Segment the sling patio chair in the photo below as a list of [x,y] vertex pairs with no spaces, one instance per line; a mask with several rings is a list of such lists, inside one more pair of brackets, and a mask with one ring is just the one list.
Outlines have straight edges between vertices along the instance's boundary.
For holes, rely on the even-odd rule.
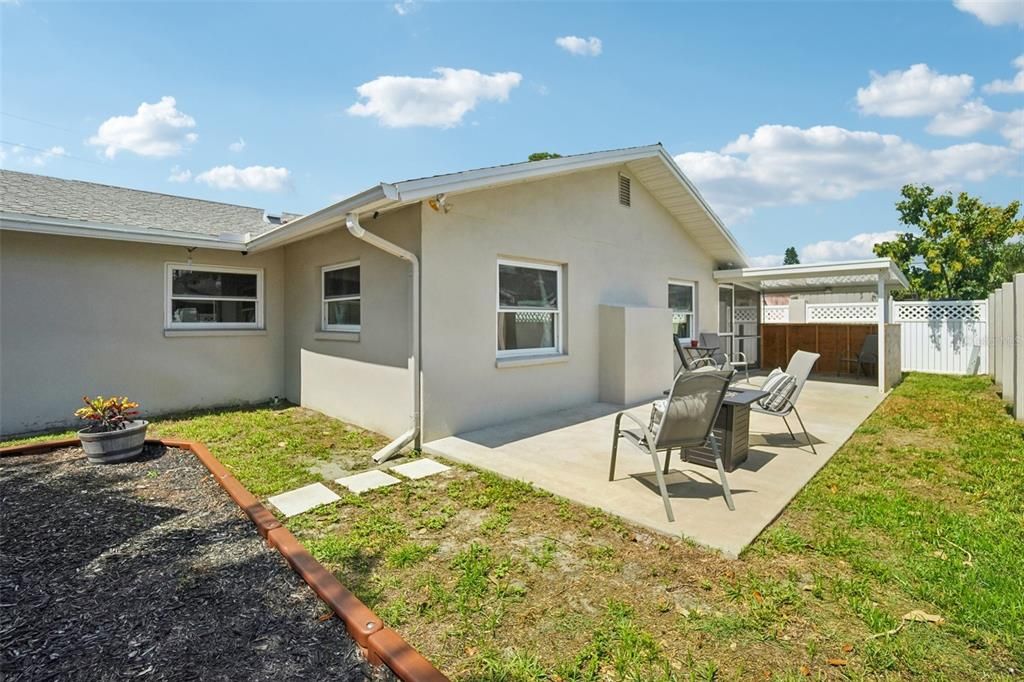
[[[749,363],[744,352],[736,351],[728,354],[720,350],[710,356],[718,367],[723,368],[730,366],[734,369],[744,372],[745,379],[748,383],[750,378],[749,371]],[[717,333],[701,332],[700,339],[701,346],[722,349],[722,344],[721,339]]]
[[[682,457],[685,448],[710,445],[716,462],[726,503],[730,511],[735,509],[721,458],[718,440],[712,430],[732,378],[733,370],[719,370],[712,368],[704,368],[691,372],[677,373],[667,399],[655,401],[647,424],[628,412],[621,412],[615,417],[609,476],[609,481],[613,481],[619,440],[623,438],[651,457],[657,482],[669,522],[674,522],[674,517],[664,476],[668,471],[673,449],[678,448]],[[621,428],[623,416],[635,423],[629,428]],[[665,452],[664,467],[659,463],[658,452]]]
[[751,406],[752,411],[773,416],[781,417],[794,441],[798,440],[786,419],[789,414],[795,414],[813,453],[816,454],[816,449],[796,407],[796,403],[813,366],[821,354],[802,351],[797,351],[792,357],[785,371],[777,368],[771,372],[761,389],[769,394]]
[[841,358],[841,362],[851,365],[856,365],[861,374],[868,374],[865,365],[873,365],[877,368],[878,360],[878,334],[868,334],[864,339],[860,350],[855,356],[851,356]]

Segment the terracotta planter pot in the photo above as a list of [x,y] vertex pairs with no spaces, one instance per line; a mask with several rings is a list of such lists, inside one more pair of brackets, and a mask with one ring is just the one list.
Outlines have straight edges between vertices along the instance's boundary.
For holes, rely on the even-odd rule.
[[78,432],[82,447],[91,463],[104,464],[123,462],[138,456],[143,450],[148,425],[148,421],[142,420],[136,420],[128,423],[124,429],[100,432],[85,429]]

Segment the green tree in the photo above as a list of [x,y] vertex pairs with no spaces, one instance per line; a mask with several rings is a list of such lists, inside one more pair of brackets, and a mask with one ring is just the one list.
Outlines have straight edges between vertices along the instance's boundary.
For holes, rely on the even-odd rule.
[[793,265],[800,264],[800,260],[797,251],[794,246],[789,246],[785,251],[783,263],[785,265]]
[[539,161],[549,159],[562,158],[561,154],[549,152],[537,152],[529,154],[528,161],[532,162],[535,161]]
[[985,204],[978,198],[961,192],[955,199],[951,193],[936,194],[932,187],[925,185],[905,185],[901,191],[902,198],[896,205],[902,223],[913,230],[898,235],[895,240],[879,243],[873,248],[876,255],[893,259],[905,273],[915,294],[926,299],[969,299],[984,298],[1003,281],[1004,269],[1002,260],[1010,239],[1024,234],[1024,220],[1018,218],[1020,202],[1014,201],[1004,207]]

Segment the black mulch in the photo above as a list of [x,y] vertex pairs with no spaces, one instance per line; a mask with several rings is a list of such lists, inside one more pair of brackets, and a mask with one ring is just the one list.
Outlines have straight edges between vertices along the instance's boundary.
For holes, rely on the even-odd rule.
[[274,550],[268,549],[252,525],[191,453],[150,446],[139,461],[120,465],[91,466],[77,447],[41,455],[0,458],[0,677],[7,681],[61,679],[115,680],[127,678],[229,680],[367,680],[372,675],[338,618],[319,620],[328,610]]

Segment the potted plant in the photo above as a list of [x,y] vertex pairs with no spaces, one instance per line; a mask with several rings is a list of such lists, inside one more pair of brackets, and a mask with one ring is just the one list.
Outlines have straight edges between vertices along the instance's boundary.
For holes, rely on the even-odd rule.
[[144,447],[148,421],[137,419],[139,405],[125,397],[117,397],[105,398],[101,395],[93,399],[83,395],[83,400],[86,406],[76,411],[76,416],[91,423],[87,427],[79,431],[77,435],[90,462],[101,464],[127,461],[139,455]]

